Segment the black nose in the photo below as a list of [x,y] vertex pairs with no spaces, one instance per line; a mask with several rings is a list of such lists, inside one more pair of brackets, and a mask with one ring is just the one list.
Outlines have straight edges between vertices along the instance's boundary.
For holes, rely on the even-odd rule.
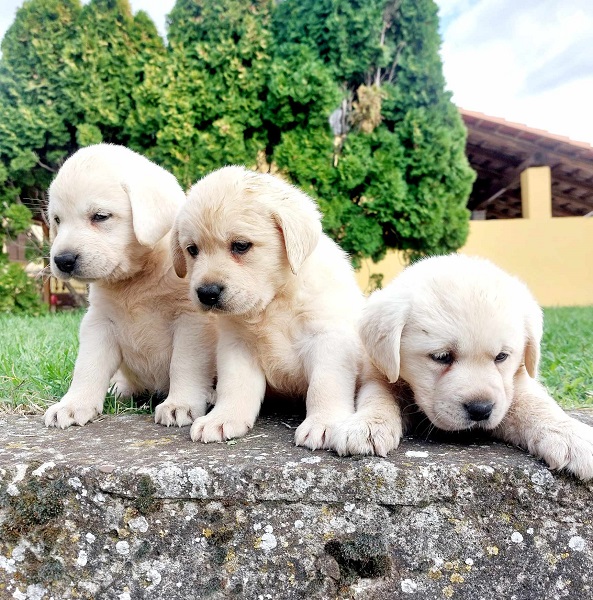
[[74,271],[78,255],[74,255],[74,253],[66,252],[61,254],[54,257],[54,262],[60,271],[70,274]]
[[469,417],[473,421],[482,421],[487,419],[490,417],[493,407],[493,403],[488,401],[478,400],[474,400],[463,405]]
[[207,306],[213,306],[218,303],[220,295],[225,287],[214,284],[208,284],[210,285],[200,286],[197,290],[197,294],[199,299],[201,303]]

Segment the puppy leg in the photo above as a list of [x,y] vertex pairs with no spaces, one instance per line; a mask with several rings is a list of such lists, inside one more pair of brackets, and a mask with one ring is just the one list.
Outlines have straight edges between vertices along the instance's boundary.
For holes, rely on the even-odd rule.
[[80,347],[76,361],[71,385],[66,395],[57,403],[52,406],[46,411],[44,419],[46,427],[55,426],[63,429],[73,425],[83,425],[97,417],[102,411],[104,401],[109,385],[110,380],[121,363],[122,358],[120,349],[111,331],[111,325],[109,321],[94,313],[92,307],[83,318],[80,330]]
[[403,423],[400,408],[389,385],[385,379],[366,359],[361,378],[361,383],[356,402],[356,413],[350,416],[332,428],[329,444],[330,448],[334,450],[340,455],[373,455],[386,456],[388,452],[398,447],[402,436]]
[[265,394],[266,382],[264,373],[247,343],[236,334],[231,327],[220,327],[217,351],[217,372],[218,376],[216,402],[212,410],[206,415],[195,420],[190,430],[191,440],[206,442],[222,441],[243,436],[253,427]]
[[167,399],[155,409],[155,422],[167,426],[175,425],[180,426],[191,425],[195,419],[205,414],[207,401],[209,401],[213,391],[215,333],[214,328],[206,329],[202,321],[191,314],[184,314],[176,319],[173,341],[173,349],[170,368],[170,387]]
[[330,428],[354,412],[354,399],[357,374],[361,351],[358,340],[348,332],[333,332],[315,335],[305,355],[305,367],[308,377],[308,388],[306,401],[307,417],[295,432],[295,444],[313,450],[329,447]]
[[496,437],[526,449],[532,454],[542,459],[553,469],[565,469],[584,480],[593,479],[593,428],[567,415],[549,395],[546,390],[523,370],[515,379],[515,391],[513,401],[507,414],[501,423],[493,432]]

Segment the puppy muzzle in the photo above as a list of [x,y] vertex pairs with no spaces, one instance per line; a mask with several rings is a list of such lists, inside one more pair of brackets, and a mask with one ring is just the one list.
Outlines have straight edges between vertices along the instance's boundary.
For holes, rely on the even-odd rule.
[[467,415],[471,421],[478,422],[487,420],[491,415],[494,405],[493,403],[487,400],[474,400],[463,404],[464,408]]
[[196,293],[199,301],[203,308],[208,310],[210,309],[219,307],[221,299],[221,295],[225,287],[217,284],[209,284],[207,285],[201,286],[196,289]]
[[71,276],[75,272],[79,255],[71,252],[65,252],[55,256],[53,260],[55,265],[59,271],[60,274]]

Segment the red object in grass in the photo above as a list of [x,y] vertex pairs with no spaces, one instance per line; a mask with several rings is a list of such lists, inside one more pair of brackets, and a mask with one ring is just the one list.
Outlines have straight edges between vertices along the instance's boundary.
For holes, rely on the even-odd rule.
[[53,306],[57,306],[58,302],[58,298],[57,295],[53,294],[51,294],[50,297],[50,304]]

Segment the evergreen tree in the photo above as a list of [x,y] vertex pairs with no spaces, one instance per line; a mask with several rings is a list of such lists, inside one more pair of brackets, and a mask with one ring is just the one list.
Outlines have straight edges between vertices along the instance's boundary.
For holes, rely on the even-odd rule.
[[[446,252],[461,247],[467,234],[468,214],[465,206],[474,176],[465,157],[465,129],[444,87],[434,0],[178,0],[170,15],[167,48],[146,13],[132,15],[128,0],[92,0],[83,6],[79,0],[26,0],[3,41],[0,68],[0,197],[4,212],[25,199],[32,206],[41,203],[49,183],[66,156],[82,145],[103,141],[126,144],[168,167],[186,187],[211,170],[232,162],[276,170],[319,199],[326,231],[354,257],[380,258],[389,246],[416,254]],[[29,213],[15,207],[17,219]]]
[[[344,101],[334,115],[342,124],[336,127],[333,147],[330,151],[328,128],[317,128],[306,141],[308,148],[315,148],[316,166],[313,170],[307,154],[288,153],[281,145],[274,153],[274,160],[301,185],[315,189],[324,212],[325,230],[357,259],[365,255],[380,259],[388,247],[404,249],[411,255],[449,252],[462,246],[467,236],[469,213],[465,207],[474,176],[465,156],[465,129],[456,109],[445,90],[440,59],[437,10],[432,0],[285,0],[278,4],[274,17],[274,31],[281,48],[301,40],[316,54],[343,90]],[[332,151],[334,165],[328,170],[328,155]],[[319,183],[313,171],[322,173],[323,185]]]
[[64,55],[76,34],[76,23],[80,10],[79,0],[29,0],[17,11],[16,18],[2,41],[2,57],[0,63],[0,109],[2,116],[0,123],[0,199],[7,205],[25,198],[38,205],[52,177],[57,163],[69,150],[70,133],[68,127],[72,114],[72,105],[63,98],[64,76]]
[[[32,211],[39,216],[45,206],[45,192],[64,159],[79,147],[103,140],[124,143],[132,135],[126,131],[126,124],[134,110],[134,96],[129,92],[143,77],[144,66],[155,53],[164,53],[164,45],[146,14],[132,18],[128,0],[93,0],[83,8],[79,0],[27,0],[17,12],[15,20],[3,39],[0,63],[0,110],[3,116],[0,122],[0,209],[2,217],[1,242],[25,230],[31,219]],[[0,254],[0,310],[24,310],[35,312],[40,304],[35,282],[27,277],[20,265],[8,264],[6,255]]]
[[151,155],[169,168],[186,186],[213,169],[229,163],[238,163],[255,166],[266,145],[266,133],[262,126],[262,110],[270,61],[269,48],[272,40],[269,25],[271,0],[222,0],[215,2],[208,0],[178,0],[169,17],[168,39],[170,45],[168,58],[164,70],[163,87],[159,108],[160,125],[157,136],[157,146]]
[[70,49],[67,59],[68,68],[66,74],[68,85],[65,90],[75,108],[76,120],[76,142],[80,147],[103,141],[127,145],[130,134],[127,130],[133,128],[135,108],[134,91],[143,80],[146,66],[166,51],[152,21],[143,12],[133,18],[128,0],[92,0],[82,8],[78,21],[79,35]]
[[28,0],[17,12],[15,20],[2,41],[2,56],[0,60],[0,108],[4,117],[0,122],[0,200],[8,204],[21,201],[28,202],[35,211],[40,211],[46,189],[65,158],[79,147],[102,141],[110,141],[125,144],[132,135],[131,116],[135,111],[133,90],[144,78],[145,65],[165,52],[163,43],[151,21],[142,12],[132,19],[128,0],[93,0],[83,8],[78,0]]

